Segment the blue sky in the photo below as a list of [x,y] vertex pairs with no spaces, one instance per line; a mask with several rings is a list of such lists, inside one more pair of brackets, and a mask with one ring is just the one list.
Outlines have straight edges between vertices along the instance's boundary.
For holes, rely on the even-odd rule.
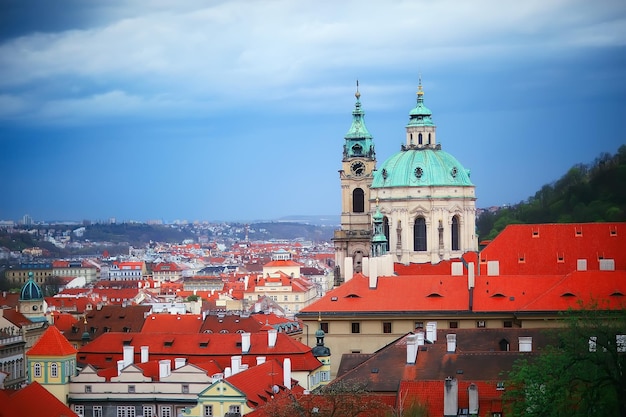
[[426,102],[438,127],[438,141],[468,169],[477,188],[478,207],[520,202],[561,176],[576,163],[590,163],[603,152],[614,153],[626,140],[626,3],[622,0],[589,0],[359,1],[232,0],[228,1],[58,0],[52,3],[33,0],[0,0],[0,219],[18,219],[28,212],[35,220],[116,219],[121,220],[242,220],[273,219],[288,215],[340,214],[339,170],[341,166],[343,138],[350,125],[357,78],[368,129],[374,137],[379,166],[401,147],[409,112],[415,105],[418,78],[421,73]]

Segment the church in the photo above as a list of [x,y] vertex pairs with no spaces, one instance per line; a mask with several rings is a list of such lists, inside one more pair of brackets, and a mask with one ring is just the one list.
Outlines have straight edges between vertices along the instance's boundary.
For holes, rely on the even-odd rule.
[[479,250],[476,232],[475,186],[470,179],[470,173],[455,157],[444,151],[437,141],[436,128],[431,111],[424,105],[424,94],[420,79],[416,106],[410,110],[404,142],[399,152],[389,157],[378,168],[373,137],[366,127],[357,82],[356,101],[352,116],[352,123],[344,139],[342,168],[339,172],[341,185],[341,229],[335,231],[334,238],[336,268],[335,273],[336,283],[344,282],[354,272],[362,272],[365,260],[371,257],[386,257],[391,264],[429,263],[435,264],[441,261],[459,258],[466,252]]

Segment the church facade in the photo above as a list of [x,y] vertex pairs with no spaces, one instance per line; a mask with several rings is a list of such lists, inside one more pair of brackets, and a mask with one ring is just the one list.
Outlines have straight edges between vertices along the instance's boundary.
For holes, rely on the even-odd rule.
[[[478,250],[478,239],[475,232],[476,206],[475,186],[470,179],[470,172],[464,168],[456,158],[441,149],[441,145],[437,141],[436,130],[431,111],[424,105],[424,94],[420,80],[416,105],[410,112],[404,141],[399,152],[390,156],[378,169],[373,138],[365,126],[364,117],[357,84],[355,109],[352,113],[352,124],[344,139],[342,168],[339,172],[342,198],[341,228],[335,231],[334,238],[336,269],[336,282],[342,282],[353,272],[362,272],[364,259],[372,256],[391,255],[393,261],[403,263],[437,263],[443,260],[458,258],[465,252]],[[384,238],[375,232],[374,217],[376,213],[382,214],[382,231]]]

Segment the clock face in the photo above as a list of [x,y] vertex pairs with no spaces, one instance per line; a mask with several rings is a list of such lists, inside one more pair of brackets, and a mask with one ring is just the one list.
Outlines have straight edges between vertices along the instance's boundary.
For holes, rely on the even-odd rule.
[[352,173],[357,176],[361,176],[365,174],[365,170],[366,168],[364,163],[360,161],[355,161],[357,162],[352,163],[350,168]]

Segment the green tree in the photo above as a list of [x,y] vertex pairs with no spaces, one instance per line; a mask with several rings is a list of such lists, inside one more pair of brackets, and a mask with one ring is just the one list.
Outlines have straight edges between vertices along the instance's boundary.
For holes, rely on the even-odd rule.
[[565,315],[566,327],[559,331],[553,344],[534,356],[530,355],[518,361],[509,375],[505,397],[509,410],[507,415],[516,416],[538,417],[617,416],[626,417],[626,310],[611,311],[596,304],[587,308],[568,311]]

